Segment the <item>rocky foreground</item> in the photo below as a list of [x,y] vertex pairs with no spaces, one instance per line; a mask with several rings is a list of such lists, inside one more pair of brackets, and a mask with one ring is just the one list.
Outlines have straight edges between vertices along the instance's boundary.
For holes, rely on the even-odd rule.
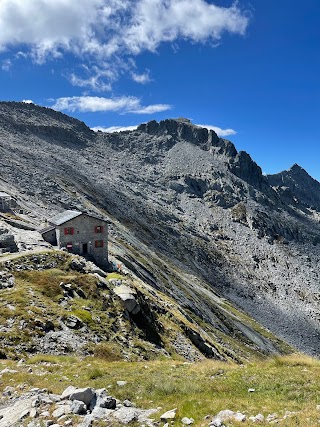
[[[29,392],[23,393],[18,397],[15,396],[16,392],[13,387],[7,386],[4,391],[0,411],[0,427],[11,427],[19,425],[26,419],[34,420],[27,423],[28,427],[40,427],[43,425],[57,427],[69,426],[86,427],[92,426],[93,422],[98,420],[109,421],[110,423],[127,424],[136,421],[149,427],[156,425],[150,416],[158,412],[158,409],[143,410],[135,407],[133,403],[128,400],[120,401],[109,395],[105,389],[96,390],[91,388],[76,388],[73,386],[68,387],[61,395],[53,394],[44,389],[31,389]],[[119,386],[125,385],[125,381],[119,381]]]
[[[0,427],[16,427],[25,425],[29,427],[70,427],[74,426],[81,427],[90,427],[97,422],[103,422],[104,426],[135,424],[142,426],[153,427],[175,425],[177,408],[161,413],[161,407],[148,409],[141,409],[128,399],[121,401],[109,395],[105,388],[97,390],[89,387],[83,388],[78,388],[71,386],[65,389],[61,395],[49,393],[47,389],[33,388],[27,392],[19,392],[19,397],[14,387],[7,386],[4,390],[0,408]],[[202,424],[211,427],[226,427],[224,422],[245,422],[277,424],[295,415],[295,412],[286,411],[283,417],[275,413],[265,416],[260,414],[248,416],[240,412],[235,412],[227,409],[221,411],[213,417],[209,415],[205,417]],[[194,424],[194,418],[182,417],[180,425],[187,426]],[[118,381],[118,387],[126,387],[126,381]],[[249,389],[247,393],[254,393],[255,389]],[[10,373],[9,370],[2,373]]]
[[103,427],[123,425],[159,427],[190,425],[197,427],[230,427],[241,423],[244,427],[256,425],[277,425],[285,427],[303,426],[316,427],[320,420],[319,394],[320,364],[318,360],[296,355],[257,360],[241,365],[209,360],[193,363],[167,359],[139,362],[111,361],[91,356],[84,358],[39,355],[18,361],[0,360],[0,427],[45,427],[50,425],[80,427]]

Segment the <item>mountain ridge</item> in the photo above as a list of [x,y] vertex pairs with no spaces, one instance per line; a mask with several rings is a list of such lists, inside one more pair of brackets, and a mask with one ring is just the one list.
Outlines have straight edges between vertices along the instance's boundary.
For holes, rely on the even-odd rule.
[[[0,127],[0,173],[1,187],[16,196],[22,208],[29,212],[28,220],[36,223],[64,209],[76,209],[102,213],[112,221],[110,251],[122,262],[150,285],[173,298],[189,313],[211,326],[215,325],[217,313],[212,291],[229,301],[295,347],[311,354],[319,354],[320,346],[318,338],[320,334],[317,318],[319,311],[319,274],[316,268],[320,259],[320,244],[319,210],[309,208],[304,199],[295,198],[292,192],[273,185],[247,153],[237,151],[232,143],[219,137],[212,131],[173,119],[141,125],[137,130],[108,134],[90,131],[87,126],[82,134],[78,121],[68,121],[67,116],[53,113],[57,133],[50,130],[51,111],[18,104],[10,104],[11,114],[19,121],[18,110],[23,110],[31,124],[25,145],[25,133],[16,132],[14,126]],[[0,102],[0,115],[2,122],[10,123],[7,113]],[[39,126],[43,129],[48,126],[49,132],[37,132]]]

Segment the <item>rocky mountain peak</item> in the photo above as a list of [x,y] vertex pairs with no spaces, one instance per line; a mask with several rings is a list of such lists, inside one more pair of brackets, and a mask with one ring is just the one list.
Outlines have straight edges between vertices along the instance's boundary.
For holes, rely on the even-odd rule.
[[[189,119],[181,118],[176,119],[167,119],[159,122],[159,123],[154,120],[147,123],[139,126],[138,130],[145,132],[152,135],[169,135],[186,140],[192,142],[204,143],[208,141],[208,137],[209,133],[208,129],[198,127],[192,124]],[[213,140],[219,140],[218,136],[213,132]]]
[[313,180],[313,179],[306,171],[306,170],[296,163],[295,164],[291,166],[287,172],[288,175],[293,175],[297,176],[297,175],[306,177]]
[[296,163],[292,165],[289,169],[289,171],[302,171],[306,172],[305,171],[301,166]]
[[231,142],[218,137],[218,135],[212,130],[192,124],[190,120],[185,118],[179,118],[177,119],[168,119],[158,122],[154,120],[139,126],[138,131],[157,136],[170,136],[177,140],[183,140],[199,146],[204,150],[209,151],[216,148],[219,154],[224,154],[233,158],[237,153],[237,151]]
[[312,208],[319,209],[320,207],[320,183],[311,177],[302,167],[296,163],[287,170],[273,175],[268,175],[267,178],[269,184],[275,187],[284,187],[290,190],[299,203],[303,203],[302,204]]

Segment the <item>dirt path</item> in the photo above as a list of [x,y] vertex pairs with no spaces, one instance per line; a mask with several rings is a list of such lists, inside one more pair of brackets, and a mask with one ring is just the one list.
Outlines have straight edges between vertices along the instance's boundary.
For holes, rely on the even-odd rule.
[[54,251],[47,248],[42,248],[44,249],[39,249],[23,251],[21,252],[13,253],[2,255],[0,255],[0,265],[6,261],[8,261],[22,257],[28,255],[37,254],[47,252],[52,252]]

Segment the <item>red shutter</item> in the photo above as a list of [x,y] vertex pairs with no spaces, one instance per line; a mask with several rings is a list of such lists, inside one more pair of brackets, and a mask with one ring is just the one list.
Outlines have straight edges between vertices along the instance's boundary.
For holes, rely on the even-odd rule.
[[74,233],[74,228],[72,227],[66,227],[68,228],[64,228],[64,234],[67,235],[73,235]]

